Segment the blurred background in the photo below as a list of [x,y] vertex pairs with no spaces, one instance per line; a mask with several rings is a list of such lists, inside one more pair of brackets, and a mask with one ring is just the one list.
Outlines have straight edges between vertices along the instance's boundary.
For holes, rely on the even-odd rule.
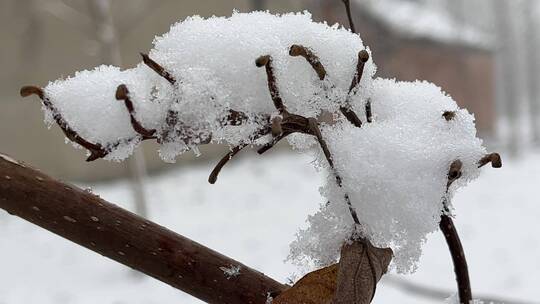
[[[203,209],[222,208],[219,201],[247,178],[268,186],[284,187],[274,164],[281,162],[287,171],[299,181],[315,175],[308,167],[306,157],[291,154],[287,147],[281,147],[266,160],[253,165],[250,156],[244,156],[231,170],[241,176],[224,175],[225,185],[209,188],[204,183],[213,163],[228,147],[205,146],[199,159],[187,152],[174,166],[160,161],[154,144],[146,141],[130,161],[117,163],[100,160],[86,164],[84,151],[73,149],[56,125],[49,131],[43,123],[43,115],[37,98],[21,99],[19,87],[29,84],[44,86],[50,81],[104,63],[129,68],[140,61],[139,52],[148,52],[154,36],[167,32],[172,24],[192,15],[211,16],[230,15],[232,11],[269,10],[274,13],[309,10],[315,20],[348,25],[342,0],[1,0],[0,7],[0,151],[30,164],[55,177],[92,187],[100,195],[236,257],[249,265],[258,266],[280,278],[290,275],[294,268],[281,266],[287,250],[286,246],[307,215],[318,207],[317,179],[313,177],[299,186],[298,205],[280,213],[291,221],[274,228],[279,232],[253,229],[250,234],[223,242],[216,224],[230,225],[230,235],[236,235],[246,221],[260,226],[259,213],[264,214],[279,197],[269,198],[264,187],[255,185],[249,194],[234,198],[229,211],[219,211],[212,222],[199,223],[196,218]],[[540,283],[540,279],[526,269],[540,269],[537,260],[527,267],[519,263],[528,257],[534,259],[540,256],[539,237],[530,235],[540,227],[533,218],[540,215],[535,189],[540,183],[539,147],[540,141],[540,0],[351,0],[353,17],[364,44],[371,48],[378,69],[377,76],[409,80],[419,79],[434,82],[475,115],[478,131],[489,150],[501,152],[506,161],[504,170],[492,173],[456,197],[466,202],[461,223],[467,249],[480,251],[470,258],[476,262],[483,282],[479,288],[487,296],[510,303],[540,303],[532,297]],[[26,273],[10,263],[0,264],[0,291],[0,304],[27,303],[168,303],[170,299],[189,299],[148,279],[126,277],[122,266],[101,261],[89,253],[24,223],[16,222],[0,213],[0,259],[17,258],[24,251],[31,254],[24,267],[34,269]],[[438,254],[447,254],[443,243],[433,247],[419,273],[411,277],[392,277],[384,284],[392,290],[376,303],[386,303],[392,298],[402,303],[441,303],[441,299],[450,295],[453,282],[450,264],[439,264]],[[28,290],[55,271],[92,273],[75,288],[73,280],[61,275],[53,277],[66,285],[64,289],[53,283],[30,298]],[[530,231],[511,248],[500,241],[500,236],[514,236],[518,231]],[[129,290],[138,284],[155,297],[131,299]],[[259,233],[268,233],[267,238],[284,244],[278,248],[267,248]],[[497,219],[517,229],[493,231],[493,219]],[[18,238],[49,248],[38,255]],[[187,187],[177,185],[196,176],[200,179]],[[241,218],[235,227],[226,218]],[[509,208],[511,202],[519,202],[521,207]],[[498,274],[488,278],[495,268]],[[524,216],[533,217],[523,222]],[[269,258],[277,261],[264,263]]]

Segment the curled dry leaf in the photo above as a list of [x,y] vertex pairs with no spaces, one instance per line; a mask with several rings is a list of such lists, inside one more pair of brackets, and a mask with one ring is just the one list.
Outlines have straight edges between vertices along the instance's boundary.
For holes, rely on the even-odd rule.
[[387,270],[393,255],[391,248],[378,248],[374,246],[368,241],[357,240],[342,247],[335,292],[332,304],[367,304],[371,302],[375,293],[377,283]]
[[272,303],[277,304],[363,304],[370,303],[375,293],[377,283],[386,271],[393,255],[392,250],[388,248],[378,248],[373,246],[369,241],[359,240],[346,244],[342,247],[340,262],[307,274],[293,286],[278,296]]
[[335,292],[336,285],[336,281],[339,265],[334,263],[333,265],[308,273],[289,289],[280,294],[277,298],[273,300],[272,304],[330,304]]

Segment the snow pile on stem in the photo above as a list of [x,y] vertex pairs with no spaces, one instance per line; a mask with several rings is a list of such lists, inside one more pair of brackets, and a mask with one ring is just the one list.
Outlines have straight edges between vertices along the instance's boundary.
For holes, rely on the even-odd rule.
[[[288,107],[294,113],[307,116],[315,116],[324,111],[335,112],[344,101],[355,70],[358,52],[365,48],[358,36],[341,27],[312,22],[310,13],[275,15],[263,12],[254,12],[249,14],[235,13],[230,17],[214,17],[207,19],[191,17],[172,26],[169,32],[155,39],[150,58],[162,66],[176,81],[172,85],[145,66],[122,71],[115,67],[102,66],[90,71],[77,72],[74,77],[50,83],[45,89],[45,95],[64,118],[67,124],[88,141],[101,144],[113,153],[107,157],[120,160],[128,157],[137,145],[139,136],[131,129],[129,116],[123,104],[115,99],[115,92],[118,85],[125,84],[129,90],[139,122],[147,129],[156,129],[162,146],[160,154],[165,161],[173,161],[176,156],[198,145],[211,135],[212,141],[233,144],[250,141],[254,132],[268,122],[259,118],[261,113],[272,114],[275,110],[268,90],[265,70],[255,66],[255,60],[262,55],[271,55],[280,92]],[[321,82],[306,61],[289,55],[289,48],[295,44],[300,44],[309,48],[318,56],[328,72],[328,80]],[[229,110],[245,112],[249,119],[240,126],[231,126],[223,120]],[[166,132],[166,113],[171,110],[178,113],[171,132]],[[366,63],[364,70],[364,82],[370,81],[376,69],[371,60]],[[50,112],[46,121],[53,121]]]
[[[479,171],[477,162],[486,152],[476,134],[473,116],[463,109],[459,109],[454,101],[434,85],[426,82],[397,82],[393,80],[376,79],[358,95],[366,100],[370,99],[375,116],[373,122],[357,128],[347,123],[325,127],[322,132],[328,143],[337,170],[343,181],[343,188],[337,187],[333,173],[329,170],[326,183],[321,192],[328,201],[319,212],[309,218],[309,227],[298,234],[298,238],[291,246],[291,260],[303,264],[308,260],[318,266],[326,265],[335,262],[339,254],[341,244],[349,238],[354,230],[354,224],[343,195],[348,194],[361,224],[359,228],[362,235],[366,236],[378,247],[392,247],[395,255],[393,262],[399,272],[413,271],[421,252],[421,246],[429,233],[437,230],[440,219],[443,198],[446,194],[447,175],[450,164],[457,159],[463,162],[462,176],[450,189],[450,194],[460,186],[477,177]],[[452,119],[446,120],[442,114],[447,111],[455,111]],[[326,159],[320,157],[319,166],[328,169]]]
[[[359,36],[339,27],[313,22],[309,13],[278,15],[260,12],[246,14],[235,13],[229,18],[208,18],[192,17],[172,26],[169,32],[155,39],[149,58],[159,65],[158,69],[142,64],[132,69],[122,71],[116,67],[102,66],[90,71],[78,72],[72,77],[50,83],[43,91],[47,122],[57,121],[97,147],[97,157],[121,160],[129,156],[141,140],[152,138],[161,143],[160,156],[167,161],[173,161],[177,155],[207,142],[224,142],[231,145],[265,143],[270,140],[270,118],[278,114],[269,92],[265,68],[257,68],[254,61],[262,55],[270,55],[276,85],[288,112],[307,117],[317,117],[326,112],[338,114],[348,98],[353,110],[361,117],[366,117],[365,106],[369,100],[373,114],[373,122],[356,127],[340,116],[334,124],[321,124],[322,134],[328,144],[336,170],[343,180],[343,187],[337,187],[335,177],[325,158],[319,155],[317,165],[329,173],[321,192],[328,202],[319,212],[309,218],[310,227],[299,232],[297,240],[291,244],[291,259],[296,262],[326,265],[335,261],[342,244],[348,240],[355,229],[378,246],[388,246],[394,249],[396,270],[404,272],[414,270],[427,234],[437,229],[446,190],[446,175],[451,162],[459,158],[463,164],[463,176],[452,187],[450,193],[478,175],[477,162],[485,153],[482,143],[476,136],[473,117],[465,110],[460,110],[452,99],[435,86],[424,82],[407,83],[373,78],[376,68],[371,60],[366,62],[360,84],[349,93],[349,87],[355,73],[360,51],[365,49]],[[306,60],[288,55],[293,44],[303,45],[318,56],[327,73],[322,82]],[[304,151],[315,142],[311,136],[299,135],[288,140],[294,147]],[[344,197],[345,193],[349,195],[361,225],[355,228]],[[125,90],[117,90],[123,83]],[[128,112],[130,101],[133,109]]]

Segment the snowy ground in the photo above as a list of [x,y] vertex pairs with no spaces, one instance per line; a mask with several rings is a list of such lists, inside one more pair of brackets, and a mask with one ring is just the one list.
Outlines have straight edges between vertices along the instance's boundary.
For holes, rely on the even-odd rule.
[[[286,281],[296,270],[294,266],[283,262],[288,253],[288,246],[298,228],[304,224],[307,214],[314,212],[321,201],[318,191],[319,176],[311,166],[308,157],[295,154],[270,153],[262,157],[244,156],[234,160],[223,171],[216,185],[209,185],[206,180],[213,164],[184,167],[150,179],[148,183],[150,219],[257,269],[281,281]],[[457,195],[454,201],[457,211],[456,224],[463,240],[469,263],[473,288],[476,294],[539,303],[540,283],[540,200],[536,194],[540,185],[540,154],[529,154],[519,160],[507,160],[501,170],[486,168],[480,178]],[[127,268],[19,219],[0,211],[0,304],[43,304],[94,303],[112,304],[131,303],[201,303],[191,297],[155,280],[137,274]],[[443,303],[440,299],[419,296],[403,289],[402,280],[442,290],[447,297],[455,290],[451,261],[444,240],[440,234],[435,234],[428,240],[418,271],[412,276],[388,276],[379,287],[374,303]],[[109,201],[131,208],[130,191],[124,181],[93,186],[93,191]]]

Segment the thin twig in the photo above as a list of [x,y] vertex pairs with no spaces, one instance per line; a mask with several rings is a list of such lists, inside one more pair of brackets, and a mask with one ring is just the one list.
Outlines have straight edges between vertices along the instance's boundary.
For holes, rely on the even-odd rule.
[[173,76],[160,65],[152,59],[146,54],[144,53],[139,53],[142,57],[143,61],[147,66],[153,70],[159,75],[166,79],[169,83],[175,85],[176,81]]
[[[466,259],[463,247],[452,219],[449,214],[448,200],[447,202],[446,196],[443,201],[443,212],[441,216],[441,220],[439,226],[446,240],[452,259],[458,287],[458,293],[461,304],[469,304],[472,300],[472,292]],[[451,184],[461,176],[462,162],[459,160],[455,160],[449,167],[447,182],[447,193]]]
[[289,55],[295,57],[300,56],[304,57],[307,61],[312,67],[317,74],[320,80],[324,80],[327,74],[325,69],[317,55],[316,55],[308,48],[301,45],[292,45],[289,51]]
[[272,57],[269,55],[259,57],[256,61],[256,67],[265,67],[267,76],[267,80],[269,91],[275,107],[279,111],[280,115],[281,113],[286,110],[279,92],[272,64]]
[[478,166],[479,168],[489,163],[491,163],[492,167],[495,168],[501,168],[502,166],[502,160],[499,154],[497,153],[490,153],[481,158],[479,162],[478,161]]
[[[327,145],[322,135],[317,122],[315,118],[309,118],[309,124],[311,129],[316,137],[326,159],[335,177],[338,187],[343,188],[342,179],[334,165],[333,158]],[[344,191],[344,199],[348,206],[351,215],[356,225],[360,225],[359,219],[355,209],[352,205],[351,201],[347,192]]]
[[82,137],[73,129],[72,129],[59,112],[50,101],[44,94],[43,89],[35,86],[25,86],[20,89],[20,94],[23,98],[29,96],[33,94],[38,96],[42,101],[43,105],[52,113],[54,119],[65,135],[68,139],[78,144],[86,149],[91,153],[85,161],[92,161],[105,156],[109,153],[102,145],[96,143],[92,143],[86,140]]
[[143,139],[153,139],[157,138],[155,134],[156,134],[156,129],[147,129],[137,120],[135,111],[133,103],[129,95],[129,90],[125,84],[122,84],[117,87],[117,90],[115,96],[117,100],[123,100],[126,108],[130,116],[130,121],[132,126],[135,131],[143,137]]
[[354,25],[352,16],[351,11],[350,0],[342,0],[345,6],[348,19],[351,32],[356,33],[356,30]]
[[358,54],[357,67],[349,88],[349,92],[344,106],[340,107],[340,110],[350,123],[357,127],[361,127],[362,122],[351,108],[350,101],[351,95],[353,91],[359,84],[362,77],[365,64],[369,58],[369,53],[365,50],[361,50]]
[[234,147],[224,156],[221,159],[212,171],[208,179],[209,184],[214,184],[217,180],[219,174],[224,166],[239,152],[249,144],[244,143]]
[[365,106],[366,120],[368,123],[372,123],[372,110],[371,101],[369,98],[366,102]]

